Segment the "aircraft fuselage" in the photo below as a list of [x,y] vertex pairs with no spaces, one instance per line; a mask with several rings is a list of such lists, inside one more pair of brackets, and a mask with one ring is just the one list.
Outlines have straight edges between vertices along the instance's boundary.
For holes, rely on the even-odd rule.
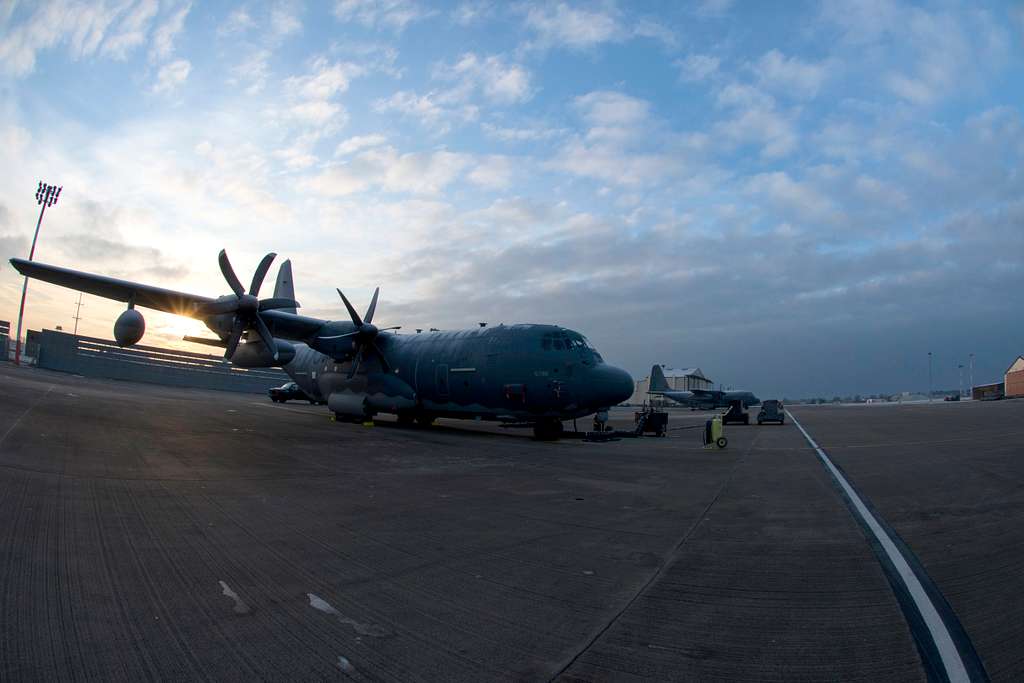
[[364,358],[356,374],[350,378],[353,351],[351,338],[329,339],[331,330],[324,330],[305,344],[296,345],[294,358],[282,367],[314,399],[326,401],[333,412],[356,417],[388,412],[404,417],[445,417],[530,422],[573,419],[606,409],[628,399],[634,389],[632,378],[625,371],[608,365],[578,332],[551,325],[501,325],[470,330],[427,332],[416,334],[380,334],[376,341],[389,367],[372,357]]

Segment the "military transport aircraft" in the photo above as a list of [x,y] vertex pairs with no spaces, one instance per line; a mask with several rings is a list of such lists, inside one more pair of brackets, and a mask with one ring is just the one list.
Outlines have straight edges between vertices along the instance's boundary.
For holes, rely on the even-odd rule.
[[339,288],[338,292],[351,320],[332,321],[297,315],[289,261],[281,266],[274,298],[258,299],[260,287],[276,255],[268,253],[260,263],[246,292],[222,249],[218,259],[221,271],[233,293],[213,299],[16,258],[10,262],[22,275],[128,304],[113,326],[115,339],[123,347],[140,342],[146,327],[138,306],[201,319],[217,339],[186,337],[186,340],[225,348],[225,358],[239,367],[282,367],[308,395],[325,402],[338,418],[362,420],[379,413],[396,414],[400,422],[429,424],[437,417],[493,420],[533,427],[537,439],[555,439],[562,433],[562,421],[605,410],[629,398],[634,388],[631,376],[623,370],[608,365],[580,333],[557,326],[526,324],[410,334],[396,334],[397,327],[379,328],[373,324],[380,289],[376,289],[364,316],[360,316]]
[[651,370],[649,394],[661,395],[694,409],[712,409],[729,407],[733,401],[741,401],[745,407],[760,404],[760,400],[750,391],[728,391],[695,389],[691,390],[676,390],[670,388],[660,365],[655,364]]

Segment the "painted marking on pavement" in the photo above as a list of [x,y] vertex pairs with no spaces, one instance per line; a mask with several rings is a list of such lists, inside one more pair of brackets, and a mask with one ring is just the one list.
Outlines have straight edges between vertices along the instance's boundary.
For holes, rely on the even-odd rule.
[[25,416],[26,416],[36,407],[49,395],[56,385],[54,384],[49,387],[45,393],[34,401],[15,421],[4,433],[0,438],[0,444],[2,444],[10,434],[20,423]]
[[[917,610],[932,642],[926,644],[938,654],[947,681],[969,683],[974,680],[988,680],[979,660],[972,662],[972,669],[979,671],[973,679],[970,674],[945,620],[932,600],[919,577],[892,537],[849,482],[820,446],[816,443],[792,413],[787,410],[788,415],[817,454],[845,495],[853,512],[859,517],[863,527],[871,532],[877,542],[877,546],[885,555]],[[966,637],[956,617],[947,607],[946,619],[954,620],[959,633]],[[912,628],[916,639],[920,636],[919,632]],[[970,654],[976,656],[968,641]],[[931,582],[925,574],[925,581]]]

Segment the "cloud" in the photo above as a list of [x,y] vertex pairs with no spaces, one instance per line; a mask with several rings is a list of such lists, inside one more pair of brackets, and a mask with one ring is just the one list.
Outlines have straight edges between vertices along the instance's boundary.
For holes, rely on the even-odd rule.
[[483,122],[480,127],[487,135],[504,141],[511,142],[541,141],[563,136],[567,132],[566,129],[548,127],[542,124],[538,124],[530,127],[511,127],[501,126],[488,122]]
[[684,81],[695,82],[705,80],[717,72],[720,65],[720,61],[717,57],[699,54],[690,55],[682,60],[675,62],[675,64],[680,70],[680,78]]
[[219,35],[229,35],[243,33],[255,27],[256,23],[248,11],[244,6],[231,11],[226,20],[219,25],[217,31]]
[[465,53],[452,65],[441,64],[434,68],[434,78],[443,81],[453,81],[457,83],[455,90],[447,94],[450,99],[467,100],[473,92],[478,90],[490,101],[502,104],[522,103],[531,97],[530,72],[520,65],[506,63],[503,58],[495,55],[480,57],[473,53]]
[[496,9],[495,3],[490,0],[476,0],[461,2],[451,13],[452,21],[461,26],[468,26],[475,23],[480,22],[490,17],[495,13]]
[[364,135],[351,137],[339,143],[335,151],[335,156],[346,156],[367,148],[383,145],[387,142],[387,137],[380,134]]
[[0,66],[6,74],[16,77],[24,77],[34,72],[37,53],[64,43],[68,45],[72,59],[76,60],[97,54],[111,26],[131,5],[108,7],[106,3],[67,6],[54,0],[37,5],[31,16],[9,30],[0,39]]
[[615,18],[609,13],[574,8],[564,2],[553,5],[539,6],[532,6],[526,11],[525,22],[526,27],[536,33],[539,45],[546,47],[558,46],[573,49],[587,49],[606,42],[624,39],[623,30]]
[[596,91],[575,98],[573,104],[582,114],[584,120],[592,126],[606,127],[621,126],[636,126],[642,124],[648,119],[650,107],[649,102],[619,92],[609,91]]
[[374,147],[358,154],[349,162],[330,167],[303,183],[310,189],[326,197],[342,197],[376,188],[393,193],[429,195],[437,194],[453,182],[471,162],[471,156],[445,151],[400,153],[392,147]]
[[432,11],[424,9],[421,4],[408,0],[336,0],[334,8],[334,14],[340,21],[354,21],[368,27],[375,28],[387,28],[400,32],[410,23],[422,20],[432,15]]
[[467,174],[467,179],[474,184],[489,189],[501,189],[509,187],[516,172],[522,165],[503,155],[489,155]]
[[156,0],[141,0],[133,9],[124,15],[113,33],[105,38],[101,47],[101,53],[122,60],[126,57],[129,50],[143,43],[149,30],[149,26],[157,12],[158,6]]
[[269,73],[269,60],[272,53],[267,49],[260,49],[247,56],[242,62],[231,68],[231,78],[227,81],[231,84],[244,83],[246,94],[253,95],[257,94],[265,88]]
[[479,113],[479,106],[457,102],[446,92],[432,91],[422,95],[409,91],[398,91],[390,96],[376,100],[373,104],[373,109],[379,113],[395,112],[415,119],[429,127],[434,127],[438,133],[447,133],[454,123],[462,123],[477,120]]
[[807,183],[801,183],[794,180],[785,172],[781,171],[754,175],[746,182],[746,191],[762,199],[784,215],[794,217],[799,221],[813,225],[823,223],[832,223],[836,221],[838,208],[829,198],[823,195]]
[[184,84],[190,74],[191,68],[191,63],[183,58],[162,66],[157,74],[156,82],[152,85],[152,92],[159,94],[172,92]]
[[938,10],[901,4],[888,0],[874,0],[874,2],[854,3],[828,2],[823,7],[821,15],[823,23],[840,29],[843,44],[854,50],[858,57],[876,62],[872,66],[883,71],[881,80],[887,90],[911,105],[919,107],[932,106],[955,95],[966,87],[977,87],[981,75],[989,69],[998,68],[1006,59],[1010,42],[1005,28],[986,10],[952,11],[947,7]]
[[270,23],[272,34],[277,38],[282,38],[298,34],[302,29],[302,23],[299,17],[301,6],[295,2],[280,2],[272,7],[270,17]]
[[731,110],[729,118],[720,120],[713,125],[714,137],[728,146],[747,144],[758,144],[761,148],[761,155],[766,158],[780,158],[791,154],[799,145],[799,135],[791,116],[778,110],[774,98],[754,87],[734,83],[726,86],[719,91],[717,97],[717,106]]
[[761,87],[792,96],[806,98],[814,97],[827,77],[828,70],[825,64],[814,64],[803,61],[796,57],[787,57],[776,48],[766,53],[750,67],[754,72]]
[[172,13],[153,33],[150,55],[150,60],[164,60],[170,57],[174,50],[174,40],[183,29],[185,20],[191,9],[191,2],[187,2]]

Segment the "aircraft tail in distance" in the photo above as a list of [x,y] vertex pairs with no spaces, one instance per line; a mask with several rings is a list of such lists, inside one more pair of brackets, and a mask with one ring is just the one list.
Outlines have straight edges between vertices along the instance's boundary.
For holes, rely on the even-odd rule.
[[649,393],[659,393],[670,390],[667,380],[660,365],[655,364],[652,368],[650,379]]

